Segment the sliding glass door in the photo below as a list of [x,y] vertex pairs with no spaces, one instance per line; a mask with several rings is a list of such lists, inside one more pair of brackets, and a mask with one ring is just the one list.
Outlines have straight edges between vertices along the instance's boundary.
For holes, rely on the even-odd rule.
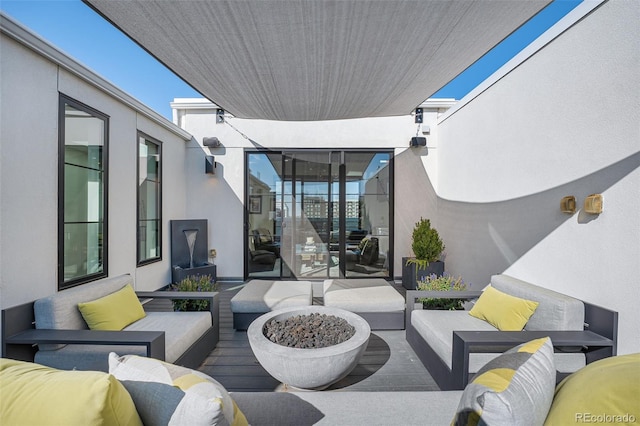
[[360,152],[316,150],[247,153],[247,251],[246,261],[248,278],[273,277],[288,279],[315,279],[369,276],[391,277],[389,268],[391,252],[390,243],[392,208],[390,199],[392,156],[391,152]]

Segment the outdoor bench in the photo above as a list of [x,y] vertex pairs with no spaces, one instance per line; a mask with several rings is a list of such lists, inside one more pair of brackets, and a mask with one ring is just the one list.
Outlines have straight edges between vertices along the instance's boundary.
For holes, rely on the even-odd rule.
[[364,279],[328,279],[323,281],[324,306],[343,309],[360,315],[368,322],[372,330],[382,330],[397,329],[401,330],[405,328],[405,299],[395,288],[382,278],[368,278]]
[[243,288],[231,299],[230,304],[231,310],[233,314],[233,327],[237,330],[247,330],[249,325],[257,318],[262,315],[273,310],[279,309],[305,306],[309,306],[313,304],[312,282],[308,281],[287,281],[265,280],[251,280],[245,284]]
[[108,295],[134,282],[129,274],[110,277],[59,292],[51,296],[2,310],[2,357],[28,361],[66,370],[76,369],[108,371],[108,354],[112,351],[151,357],[196,369],[215,347],[219,339],[219,325],[218,292],[174,292],[168,291],[146,292],[135,292],[139,299],[157,298],[170,299],[209,299],[210,311],[198,312],[152,312],[145,308],[145,317],[134,322],[120,331],[89,330],[78,308],[78,303],[92,301]]
[[[321,282],[323,295],[322,302],[324,306],[343,309],[360,315],[368,322],[372,330],[404,329],[405,317],[405,298],[383,278],[346,280],[342,279],[328,279]],[[233,315],[233,325],[236,330],[246,330],[253,320],[261,315],[276,309],[291,307],[309,306],[313,304],[313,285],[311,281],[250,280],[231,300],[230,304]]]
[[406,295],[406,339],[436,382],[442,390],[463,389],[473,374],[489,361],[509,348],[537,337],[548,336],[552,338],[555,350],[554,357],[559,380],[571,373],[598,359],[614,356],[616,352],[618,313],[506,275],[500,274],[491,277],[491,287],[512,296],[538,302],[538,306],[522,331],[500,331],[486,321],[471,316],[468,311],[424,310],[416,302],[417,298],[435,297],[468,299],[481,296],[481,292],[466,291],[462,292],[450,292],[407,290]]

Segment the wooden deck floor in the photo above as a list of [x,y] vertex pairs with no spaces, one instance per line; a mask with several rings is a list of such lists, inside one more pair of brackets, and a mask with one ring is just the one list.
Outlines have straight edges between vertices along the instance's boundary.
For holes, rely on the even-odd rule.
[[[331,386],[328,390],[359,391],[409,391],[440,390],[406,341],[404,330],[382,331],[373,330],[368,346],[358,365],[346,378]],[[235,331],[233,327],[229,301],[242,285],[238,283],[222,283],[220,301],[220,340],[216,348],[203,363],[199,370],[213,377],[230,391],[245,391],[268,392],[276,390],[280,383],[266,372],[258,362],[252,352],[245,332]],[[402,286],[396,286],[400,292],[404,294]]]

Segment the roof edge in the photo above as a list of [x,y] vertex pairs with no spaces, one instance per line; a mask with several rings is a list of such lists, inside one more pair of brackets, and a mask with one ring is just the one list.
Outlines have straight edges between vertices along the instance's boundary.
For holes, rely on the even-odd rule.
[[543,48],[590,13],[595,9],[608,0],[584,0],[561,19],[522,50],[515,56],[477,86],[461,99],[453,106],[440,116],[438,123],[442,123],[500,80]]
[[186,141],[192,140],[193,136],[138,100],[59,49],[43,39],[29,29],[14,20],[0,10],[0,32],[49,60],[88,83],[128,106],[152,121]]

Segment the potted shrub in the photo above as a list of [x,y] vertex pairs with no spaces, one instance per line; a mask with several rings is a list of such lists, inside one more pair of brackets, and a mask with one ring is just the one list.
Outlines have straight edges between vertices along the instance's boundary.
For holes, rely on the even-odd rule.
[[[446,273],[440,276],[433,274],[418,280],[417,285],[417,290],[440,291],[464,291],[469,288],[460,276],[456,278]],[[466,299],[432,298],[419,298],[418,301],[422,303],[424,309],[443,310],[463,310]]]
[[403,286],[407,289],[412,290],[416,289],[416,283],[419,278],[429,276],[433,274],[440,276],[444,273],[444,263],[439,259],[444,250],[445,246],[437,231],[431,227],[430,220],[422,218],[415,225],[412,234],[412,249],[415,257],[403,257],[403,267],[402,280]]
[[[190,275],[181,280],[178,284],[170,284],[169,291],[198,292],[213,292],[218,291],[219,287],[218,283],[214,281],[210,275]],[[204,299],[172,299],[174,311],[204,311],[209,310],[209,301]]]

